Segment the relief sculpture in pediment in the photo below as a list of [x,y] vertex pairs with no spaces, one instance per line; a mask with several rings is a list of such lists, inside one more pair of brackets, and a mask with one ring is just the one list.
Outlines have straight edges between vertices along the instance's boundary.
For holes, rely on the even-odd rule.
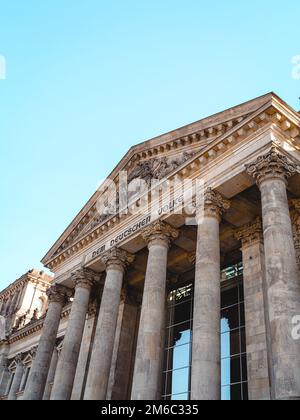
[[170,173],[178,168],[194,156],[197,152],[183,152],[179,157],[173,158],[169,158],[165,157],[161,158],[156,158],[146,161],[138,163],[134,169],[129,173],[128,180],[129,183],[138,178],[145,180],[149,185],[152,179],[162,180]]

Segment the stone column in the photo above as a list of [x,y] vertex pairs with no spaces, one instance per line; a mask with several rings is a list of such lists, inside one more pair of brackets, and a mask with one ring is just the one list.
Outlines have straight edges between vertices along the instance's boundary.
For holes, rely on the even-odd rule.
[[256,220],[240,229],[236,233],[236,238],[242,242],[243,266],[243,275],[245,307],[246,342],[248,373],[248,378],[249,400],[270,400],[270,383],[268,353],[266,321],[267,311],[265,304],[266,280],[265,271],[265,260],[262,229],[262,224],[259,217]]
[[105,254],[102,258],[102,260],[106,266],[106,277],[98,319],[97,324],[93,348],[90,362],[84,399],[87,400],[105,400],[107,392],[115,335],[124,274],[126,266],[133,261],[133,256],[122,250],[115,248]]
[[43,396],[44,392],[49,369],[57,336],[62,310],[67,300],[67,289],[60,285],[53,285],[47,292],[49,300],[49,305],[42,332],[36,356],[31,369],[24,395],[24,400],[41,400]]
[[58,360],[58,352],[56,346],[53,351],[51,362],[49,370],[48,375],[46,382],[45,391],[44,390],[43,400],[50,400],[51,392],[52,385],[54,381],[56,371]]
[[70,400],[77,366],[78,360],[87,313],[91,290],[95,277],[95,273],[88,269],[83,268],[72,274],[72,278],[75,285],[75,293],[64,341],[63,348],[59,359],[52,391],[51,396],[51,400]]
[[[71,400],[82,400],[84,396],[84,390],[87,377],[88,369],[88,362],[90,358],[91,354],[94,336],[96,328],[97,316],[98,308],[99,304],[97,300],[93,300],[89,305],[87,320],[86,321],[82,340],[77,367],[74,382],[71,398]],[[100,286],[99,291],[104,289]]]
[[219,227],[222,213],[229,208],[230,204],[218,193],[211,189],[207,189],[204,194],[203,203],[199,203],[200,207],[197,212],[198,234],[196,257],[196,268],[195,277],[194,300],[193,338],[192,357],[191,400],[220,400],[221,396],[221,371],[220,366],[221,362],[220,325],[221,301],[220,250]]
[[127,287],[123,289],[121,302],[120,304],[113,355],[110,373],[110,377],[107,395],[107,400],[118,401],[130,400],[130,387],[134,358],[136,339],[136,333],[138,318],[139,307],[140,305],[139,299],[140,295]]
[[24,365],[23,365],[21,356],[17,356],[16,358],[16,362],[17,364],[16,369],[11,387],[8,396],[8,400],[16,400],[17,398],[16,394],[20,389],[20,387],[22,379],[24,372]]
[[269,318],[270,338],[271,343],[270,352],[272,372],[272,398],[277,400],[300,399],[300,340],[294,340],[292,335],[293,327],[293,318],[300,315],[300,282],[295,250],[286,188],[288,178],[296,173],[297,166],[290,163],[286,157],[279,154],[274,146],[270,152],[260,157],[253,163],[246,166],[247,173],[255,178],[261,192],[263,227],[265,251],[266,277],[267,291],[266,295]]
[[156,400],[160,399],[162,370],[163,366],[163,352],[164,348],[163,343],[165,323],[165,309],[167,266],[168,250],[172,239],[178,238],[178,232],[169,225],[158,221],[144,231],[143,236],[147,242],[149,251],[145,281],[138,337],[131,400]]

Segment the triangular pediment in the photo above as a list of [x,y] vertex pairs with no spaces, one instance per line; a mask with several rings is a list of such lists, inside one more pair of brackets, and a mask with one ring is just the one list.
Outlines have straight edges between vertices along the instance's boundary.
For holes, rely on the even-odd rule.
[[[154,178],[160,180],[165,178],[195,158],[210,146],[210,144],[215,144],[218,140],[237,131],[243,131],[243,126],[260,113],[264,113],[268,107],[283,108],[288,112],[295,113],[290,107],[274,94],[271,93],[235,107],[158,137],[133,147],[129,151],[110,175],[109,178],[117,182],[120,172],[125,171],[128,176],[128,183],[137,178],[143,179],[148,183]],[[96,204],[104,190],[99,189],[92,197],[51,249],[42,261],[45,265],[67,250],[82,238],[94,229],[107,221],[112,215],[99,215]],[[253,123],[253,131],[257,125]]]

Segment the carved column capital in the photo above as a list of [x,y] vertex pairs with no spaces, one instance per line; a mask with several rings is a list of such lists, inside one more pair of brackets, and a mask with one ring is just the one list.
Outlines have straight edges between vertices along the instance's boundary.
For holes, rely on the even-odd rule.
[[198,219],[204,216],[215,217],[220,221],[222,216],[230,207],[230,201],[226,199],[219,193],[211,188],[209,188],[204,192],[203,201],[197,204],[197,217]]
[[46,293],[48,297],[50,303],[53,302],[55,302],[65,304],[67,301],[69,293],[68,292],[65,286],[59,285],[56,284],[56,285],[51,286],[47,291]]
[[124,271],[128,265],[129,266],[134,260],[135,256],[131,254],[124,250],[114,247],[116,248],[113,248],[107,252],[102,256],[101,261],[104,263],[106,267],[106,271],[113,269],[118,269],[116,270]]
[[286,156],[280,154],[274,145],[269,152],[264,155],[258,157],[255,162],[246,165],[246,172],[256,180],[258,186],[260,187],[262,182],[269,179],[280,179],[287,183],[288,178],[295,174],[297,171],[298,165],[292,163],[288,160]]
[[84,268],[84,267],[71,274],[72,281],[75,286],[75,288],[79,287],[80,288],[84,288],[90,290],[95,282],[97,277],[96,273],[93,271],[87,268]]
[[253,221],[248,224],[245,225],[237,230],[234,235],[236,239],[242,242],[242,246],[244,247],[252,245],[254,243],[261,242],[262,244],[263,240],[262,220],[258,217]]
[[148,243],[148,247],[152,246],[155,243],[160,242],[165,245],[169,247],[172,241],[178,238],[179,234],[178,230],[173,228],[173,227],[166,223],[161,221],[156,221],[150,226],[145,229],[142,234],[143,239]]

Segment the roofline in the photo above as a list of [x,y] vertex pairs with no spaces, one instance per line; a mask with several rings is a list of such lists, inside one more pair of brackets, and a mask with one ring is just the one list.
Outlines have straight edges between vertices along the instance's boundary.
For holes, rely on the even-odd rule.
[[[294,114],[300,122],[300,114],[284,101],[275,93],[272,91],[260,96],[211,115],[197,121],[185,125],[181,127],[132,146],[107,177],[107,179],[112,179],[117,175],[121,168],[125,166],[136,153],[139,153],[144,151],[150,143],[158,143],[160,139],[162,142],[158,144],[163,144],[186,135],[192,134],[195,130],[191,130],[191,133],[181,133],[181,132],[194,127],[200,124],[204,125],[205,123],[215,119],[231,111],[234,112],[239,108],[243,109],[246,105],[258,103],[257,109],[270,102],[270,105],[278,103]],[[76,225],[94,203],[96,197],[99,193],[98,189],[90,198],[63,232],[41,260],[42,264],[46,265],[49,261],[50,256],[72,227]]]

